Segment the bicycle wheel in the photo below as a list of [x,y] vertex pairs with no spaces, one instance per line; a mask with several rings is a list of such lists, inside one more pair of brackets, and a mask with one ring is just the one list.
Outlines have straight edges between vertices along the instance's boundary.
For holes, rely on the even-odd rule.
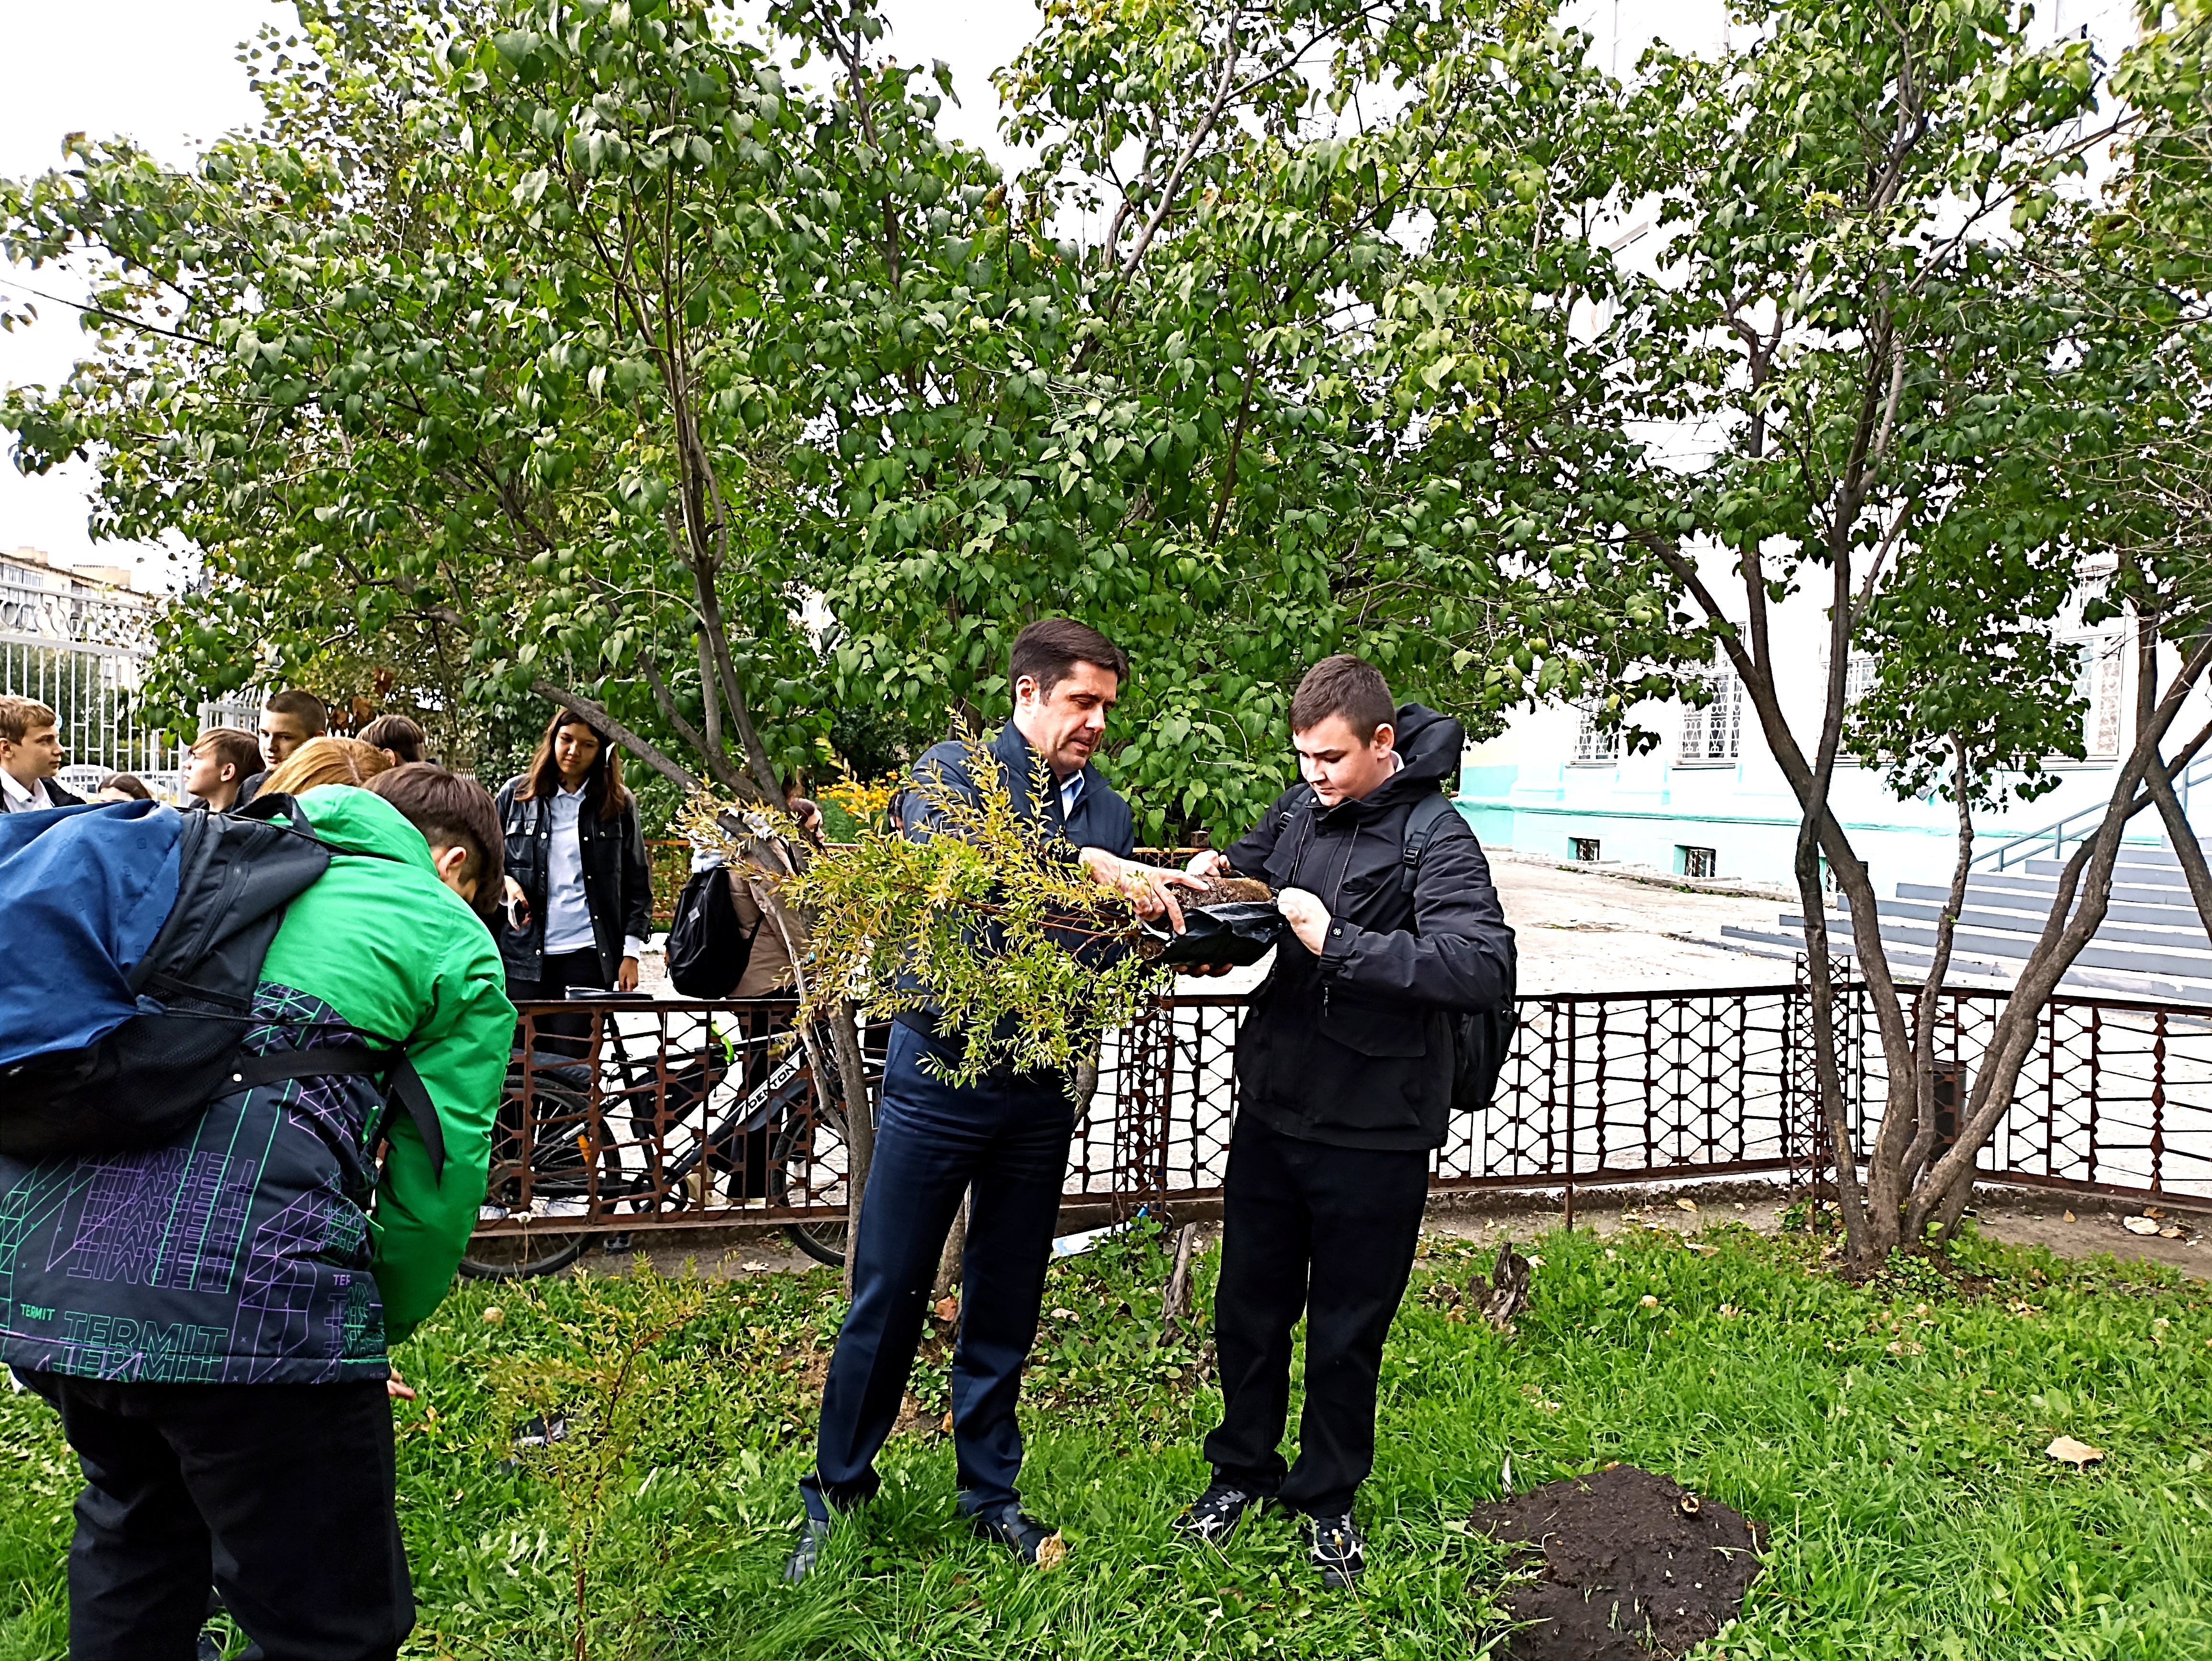
[[[589,1192],[583,1147],[575,1139],[588,1120],[590,1100],[587,1091],[541,1076],[535,1086],[535,1146],[526,1156],[533,1196],[573,1205]],[[471,1236],[458,1267],[463,1277],[498,1281],[531,1278],[556,1272],[576,1261],[593,1240],[595,1231],[577,1229],[570,1217],[525,1215],[518,1230]],[[495,1159],[489,1186],[488,1202],[513,1208],[521,1200],[525,1159],[519,1128],[496,1133],[511,1139],[501,1145],[504,1159]],[[510,1074],[510,1093],[515,1090],[514,1075]]]
[[[811,1107],[786,1123],[771,1140],[767,1175],[769,1201],[774,1204],[843,1206],[848,1202],[848,1153],[842,1122],[823,1120]],[[849,1232],[846,1216],[839,1212],[785,1224],[786,1236],[805,1254],[830,1267],[842,1268],[846,1261]]]
[[562,1219],[546,1219],[544,1229],[526,1224],[520,1232],[472,1237],[458,1267],[463,1277],[497,1281],[530,1278],[556,1272],[578,1260],[595,1236],[590,1232],[559,1232]]

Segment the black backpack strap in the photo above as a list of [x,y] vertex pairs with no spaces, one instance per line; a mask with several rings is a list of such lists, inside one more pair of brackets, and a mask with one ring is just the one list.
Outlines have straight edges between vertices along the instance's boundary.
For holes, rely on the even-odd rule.
[[391,1075],[386,1095],[404,1109],[418,1130],[433,1165],[434,1180],[441,1181],[446,1156],[442,1125],[409,1055],[403,1050],[374,1050],[364,1045],[335,1045],[316,1049],[273,1051],[257,1056],[240,1056],[233,1066],[229,1080],[234,1088],[249,1089],[285,1080],[314,1077]]
[[1265,874],[1272,887],[1281,888],[1296,869],[1297,862],[1303,852],[1303,841],[1310,827],[1318,798],[1310,785],[1301,784],[1294,793],[1292,800],[1279,812],[1275,850],[1269,859]]
[[1451,800],[1440,794],[1418,800],[1408,815],[1401,855],[1401,892],[1410,899],[1414,892],[1420,859],[1437,828],[1448,819],[1457,816]]

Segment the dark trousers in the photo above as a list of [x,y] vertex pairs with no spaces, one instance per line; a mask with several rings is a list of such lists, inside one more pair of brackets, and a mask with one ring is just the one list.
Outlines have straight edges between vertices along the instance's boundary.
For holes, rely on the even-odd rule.
[[234,1619],[268,1661],[356,1661],[392,1657],[414,1623],[414,1604],[395,1506],[394,1446],[390,1404],[382,1381],[312,1384],[142,1384],[22,1371],[18,1377],[56,1408],[85,1477],[69,1561],[70,1661],[192,1661],[212,1583]]
[[[571,995],[572,989],[588,993],[610,989],[598,950],[586,948],[544,958],[540,977],[532,980],[509,975],[507,988],[511,1002],[564,1001]],[[537,1054],[580,1058],[588,1054],[591,1019],[587,1013],[573,1016],[539,1016],[535,1022],[534,1050]]]
[[1042,1292],[1066,1173],[1073,1107],[1058,1075],[1034,1075],[956,1089],[922,1070],[932,1043],[902,1023],[891,1031],[874,1152],[853,1260],[854,1295],[825,1381],[816,1471],[800,1484],[809,1514],[820,1517],[871,1498],[879,1485],[872,1461],[894,1427],[920,1340],[941,1251],[963,1195],[974,1187],[963,1264],[963,1290],[951,1385],[957,1468],[963,1511],[971,1513],[1014,1501],[1023,1448],[1016,1414],[1022,1366],[1036,1337]]
[[[1217,1478],[1315,1516],[1340,1516],[1372,1468],[1377,1381],[1385,1337],[1408,1280],[1426,1197],[1430,1156],[1426,1152],[1349,1149],[1287,1138],[1242,1113],[1234,1129],[1225,1179],[1223,1258],[1216,1295],[1215,1331],[1224,1405],[1223,1422],[1204,1444]],[[1298,1462],[1288,1470],[1278,1446],[1285,1428],[1293,1329],[1302,1311],[1308,1319]]]

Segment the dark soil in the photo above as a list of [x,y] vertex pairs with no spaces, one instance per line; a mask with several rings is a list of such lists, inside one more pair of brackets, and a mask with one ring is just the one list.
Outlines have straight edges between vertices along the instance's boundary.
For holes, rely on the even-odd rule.
[[1670,1479],[1626,1464],[1567,1479],[1474,1510],[1472,1528],[1504,1542],[1522,1542],[1513,1567],[1542,1571],[1541,1578],[1513,1591],[1507,1604],[1517,1623],[1504,1652],[1512,1661],[1643,1661],[1679,1654],[1711,1638],[1740,1612],[1747,1588],[1759,1570],[1757,1527],[1727,1506],[1692,1495]]

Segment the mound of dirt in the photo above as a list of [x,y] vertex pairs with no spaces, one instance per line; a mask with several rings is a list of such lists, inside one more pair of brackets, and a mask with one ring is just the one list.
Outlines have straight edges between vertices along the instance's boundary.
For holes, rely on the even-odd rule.
[[1469,1518],[1473,1529],[1523,1548],[1513,1558],[1516,1568],[1541,1567],[1542,1578],[1512,1592],[1508,1604],[1516,1622],[1534,1622],[1514,1632],[1504,1653],[1514,1661],[1642,1661],[1677,1655],[1712,1636],[1740,1612],[1747,1588],[1759,1572],[1761,1542],[1756,1525],[1725,1506],[1691,1494],[1670,1479],[1626,1464],[1564,1480],[1477,1508]]

